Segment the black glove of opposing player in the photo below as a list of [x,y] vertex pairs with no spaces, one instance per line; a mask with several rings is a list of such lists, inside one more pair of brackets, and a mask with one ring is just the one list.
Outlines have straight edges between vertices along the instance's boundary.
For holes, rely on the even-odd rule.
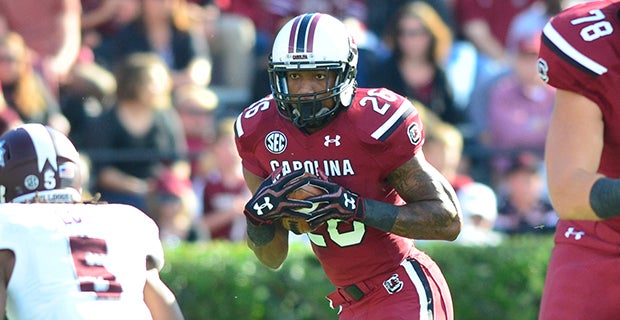
[[312,212],[312,216],[306,219],[310,226],[314,229],[328,220],[333,219],[340,219],[348,222],[357,221],[363,221],[365,214],[363,198],[347,189],[333,182],[329,181],[325,175],[320,173],[318,178],[309,178],[310,183],[319,187],[326,189],[328,193],[312,197],[305,199],[314,203],[320,203],[319,208]]
[[294,209],[310,208],[313,204],[308,201],[289,199],[287,198],[290,193],[302,185],[307,183],[307,178],[301,178],[306,171],[302,170],[294,171],[286,175],[282,175],[280,168],[268,176],[261,184],[250,200],[245,205],[244,213],[250,222],[255,225],[272,224],[274,220],[280,218],[284,215],[294,214]]

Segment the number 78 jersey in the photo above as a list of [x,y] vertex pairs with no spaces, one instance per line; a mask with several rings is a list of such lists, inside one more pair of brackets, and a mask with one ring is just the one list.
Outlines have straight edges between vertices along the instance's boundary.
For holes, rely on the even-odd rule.
[[[417,110],[411,102],[389,90],[381,88],[369,89],[358,88],[350,108],[342,111],[326,126],[311,134],[305,133],[279,114],[274,99],[269,96],[251,105],[240,114],[235,124],[237,148],[245,169],[262,178],[281,166],[284,173],[300,169],[316,174],[320,169],[333,181],[365,197],[393,204],[405,204],[402,199],[386,179],[389,174],[414,156],[420,149],[424,140],[422,124]],[[336,285],[347,285],[381,272],[388,272],[409,255],[413,247],[412,240],[380,231],[357,222],[351,224],[332,219],[309,235],[313,248],[329,279]]]
[[142,212],[131,206],[114,204],[77,204],[43,203],[35,204],[8,203],[0,205],[0,250],[10,250],[14,252],[16,261],[8,286],[7,312],[9,319],[153,319],[143,300],[143,292],[146,279],[146,258],[151,257],[160,269],[163,265],[163,251],[155,223]]
[[594,1],[575,5],[567,9],[549,21],[543,31],[538,63],[538,69],[541,79],[556,88],[577,93],[586,97],[596,103],[602,112],[605,123],[605,138],[599,171],[609,177],[620,178],[620,166],[616,163],[620,153],[620,127],[616,125],[620,120],[620,91],[618,87],[620,80],[620,20],[619,16],[620,4],[616,1]]

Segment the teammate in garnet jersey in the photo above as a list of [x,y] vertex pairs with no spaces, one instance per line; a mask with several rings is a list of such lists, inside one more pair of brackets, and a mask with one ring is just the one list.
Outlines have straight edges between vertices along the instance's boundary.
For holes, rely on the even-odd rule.
[[25,124],[0,136],[0,247],[0,319],[58,319],[69,320],[92,319],[184,319],[173,294],[158,276],[165,260],[156,224],[138,209],[127,205],[86,203],[81,202],[81,180],[78,153],[68,138],[57,131],[39,124]]
[[[356,88],[357,47],[341,22],[327,14],[313,13],[299,15],[286,23],[276,36],[270,60],[269,74],[272,94],[246,108],[238,117],[235,125],[237,147],[243,163],[245,179],[255,196],[245,206],[249,246],[263,264],[276,270],[287,257],[289,232],[283,228],[278,219],[289,216],[303,216],[314,229],[308,235],[313,249],[329,279],[338,289],[327,297],[334,308],[341,306],[340,319],[453,319],[453,310],[450,292],[442,273],[434,261],[414,246],[414,239],[454,240],[461,230],[460,210],[454,191],[444,177],[425,160],[421,147],[424,141],[423,127],[415,106],[405,98],[385,88]],[[291,200],[286,197],[291,191],[307,183],[323,188],[328,193],[303,200]],[[310,214],[304,214],[294,211],[301,208],[316,208]],[[317,176],[304,176],[306,171]]]
[[620,49],[620,4],[616,1],[593,1],[570,7],[556,16],[544,27],[538,68],[542,79],[558,89],[546,145],[546,166],[549,190],[552,202],[561,220],[557,225],[554,248],[551,255],[541,304],[540,319],[616,319],[620,313],[620,305],[617,298],[620,294],[620,270],[618,266],[620,241],[620,125],[620,69],[618,53]]

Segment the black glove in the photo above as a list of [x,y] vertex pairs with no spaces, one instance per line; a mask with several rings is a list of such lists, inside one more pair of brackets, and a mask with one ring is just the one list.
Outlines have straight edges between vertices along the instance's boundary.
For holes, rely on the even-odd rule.
[[250,200],[245,205],[244,213],[250,222],[255,225],[270,224],[275,220],[281,217],[283,214],[288,215],[295,212],[293,210],[297,209],[308,208],[312,206],[311,202],[302,200],[288,199],[288,194],[307,182],[307,178],[303,178],[305,171],[301,170],[295,171],[283,176],[280,168],[268,176],[261,184]]
[[329,181],[325,175],[320,174],[320,178],[309,178],[309,183],[325,189],[328,193],[305,199],[314,203],[319,203],[318,208],[312,212],[312,216],[306,219],[313,229],[319,226],[328,220],[335,219],[343,220],[348,222],[357,221],[363,221],[365,213],[364,208],[364,202],[363,198],[347,189],[333,182]]

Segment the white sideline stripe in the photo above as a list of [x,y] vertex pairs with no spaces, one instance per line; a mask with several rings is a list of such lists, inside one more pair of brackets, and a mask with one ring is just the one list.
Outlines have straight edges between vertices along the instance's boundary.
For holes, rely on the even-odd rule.
[[23,128],[28,132],[33,143],[38,160],[38,166],[39,172],[42,172],[46,160],[48,160],[54,169],[58,171],[57,160],[57,156],[56,152],[55,147],[50,134],[44,126],[36,124],[26,125]]
[[419,319],[422,320],[424,319],[429,320],[428,303],[428,298],[425,291],[424,286],[419,277],[417,273],[413,267],[410,261],[406,260],[402,264],[405,270],[412,281],[415,287],[418,294],[419,300],[420,310]]
[[595,73],[599,75],[606,73],[608,69],[584,55],[578,51],[565,40],[557,31],[552,25],[551,23],[547,23],[543,30],[543,32],[549,40],[553,43],[564,53],[580,64],[584,67]]
[[409,106],[409,104],[405,99],[404,102],[400,105],[398,110],[382,125],[374,132],[370,135],[375,139],[379,140],[378,139],[394,125],[407,110]]

